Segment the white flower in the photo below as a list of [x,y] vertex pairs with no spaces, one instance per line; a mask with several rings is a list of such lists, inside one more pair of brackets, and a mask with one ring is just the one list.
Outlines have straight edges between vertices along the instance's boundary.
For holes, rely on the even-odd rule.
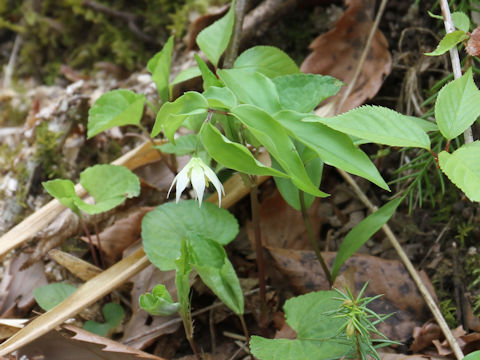
[[185,167],[180,171],[174,179],[166,197],[168,197],[174,185],[176,184],[176,202],[178,202],[183,191],[184,191],[191,181],[195,196],[198,199],[200,207],[202,201],[205,187],[208,186],[208,181],[211,181],[215,188],[218,194],[219,206],[221,206],[221,198],[222,194],[225,195],[224,188],[215,173],[198,157],[192,157]]

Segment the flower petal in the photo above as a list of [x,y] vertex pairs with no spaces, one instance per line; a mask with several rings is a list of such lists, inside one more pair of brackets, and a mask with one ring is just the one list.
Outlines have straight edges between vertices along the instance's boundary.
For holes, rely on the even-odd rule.
[[204,172],[202,166],[197,166],[192,167],[191,174],[191,180],[193,188],[199,201],[199,206],[201,206],[201,203],[203,198],[204,190],[206,185]]
[[215,188],[218,194],[219,203],[219,207],[221,207],[221,202],[222,194],[225,195],[224,189],[222,184],[219,180],[215,173],[209,167],[205,166],[204,168],[205,176],[211,181]]
[[183,192],[188,185],[190,181],[188,175],[188,163],[187,166],[178,173],[175,179],[177,180],[176,193],[176,202],[178,203]]

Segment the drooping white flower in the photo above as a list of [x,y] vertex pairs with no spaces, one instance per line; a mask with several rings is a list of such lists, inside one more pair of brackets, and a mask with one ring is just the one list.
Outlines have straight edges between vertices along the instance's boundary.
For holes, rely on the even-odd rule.
[[214,172],[198,157],[192,157],[185,167],[180,171],[174,179],[166,197],[168,197],[174,185],[176,184],[176,202],[178,203],[183,192],[191,181],[195,196],[199,202],[199,206],[201,206],[205,187],[208,186],[208,182],[211,181],[215,188],[218,194],[219,206],[221,206],[221,200],[222,194],[225,195],[223,186]]

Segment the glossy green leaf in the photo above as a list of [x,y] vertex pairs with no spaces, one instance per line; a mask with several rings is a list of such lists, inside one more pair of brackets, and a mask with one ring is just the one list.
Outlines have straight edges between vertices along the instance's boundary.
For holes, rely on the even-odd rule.
[[332,118],[311,117],[303,120],[309,122],[317,122],[322,123],[335,130],[363,139],[376,143],[392,146],[405,147],[417,147],[430,149],[430,141],[429,137],[424,130],[407,116],[406,116],[387,108],[378,106],[361,106],[350,111]]
[[54,307],[62,302],[77,290],[76,286],[66,283],[52,283],[46,285],[35,288],[33,292],[34,297],[37,303],[43,310],[48,311],[54,308]]
[[315,196],[322,197],[329,195],[319,190],[312,182],[305,169],[302,161],[292,141],[285,130],[279,122],[278,122],[267,113],[261,109],[251,105],[241,105],[231,110],[232,114],[240,120],[265,147],[269,151],[270,155],[274,157],[291,178],[294,184],[302,190]]
[[286,177],[286,175],[282,172],[266,166],[256,160],[249,150],[245,146],[231,141],[220,133],[221,132],[209,123],[207,123],[202,129],[201,136],[202,142],[205,148],[213,159],[226,167],[246,174],[257,175],[277,176]]
[[384,189],[389,190],[389,188],[374,165],[366,154],[353,144],[352,140],[348,136],[341,132],[332,129],[320,123],[304,122],[300,120],[310,115],[289,111],[282,111],[274,115],[274,118],[290,132],[290,135],[310,148],[315,151],[326,164],[339,168],[352,174],[360,176],[374,183]]
[[332,338],[343,325],[345,319],[335,318],[324,313],[336,310],[342,301],[334,298],[339,296],[333,291],[321,291],[306,294],[290,299],[285,303],[284,310],[287,322],[297,333],[297,338],[293,340],[285,339],[266,339],[253,335],[250,341],[250,349],[253,355],[260,360],[322,360],[342,358],[350,351],[351,347]]
[[175,275],[175,283],[177,291],[177,295],[178,299],[180,305],[179,312],[182,318],[188,318],[190,311],[190,275],[192,271],[192,268],[189,261],[189,255],[187,246],[185,238],[182,238],[180,244],[180,255],[175,261],[176,270]]
[[232,91],[225,87],[210,86],[207,90],[204,91],[203,95],[207,100],[210,107],[215,108],[223,108],[228,109],[237,106],[237,100],[235,96]]
[[159,206],[154,210],[145,215],[142,221],[142,233],[143,245],[146,253],[151,262],[163,271],[176,269],[175,261],[180,255],[181,239],[191,240],[192,236],[195,240],[208,239],[215,241],[222,245],[229,243],[238,234],[238,224],[235,218],[226,210],[222,209],[211,203],[203,203],[200,208],[195,200],[187,200],[177,203],[166,203]]
[[193,153],[196,149],[198,140],[197,135],[193,134],[189,134],[187,135],[181,136],[177,138],[175,144],[169,142],[155,147],[162,151],[160,152],[181,156]]
[[143,114],[145,96],[137,94],[129,90],[121,89],[117,89],[106,93],[101,96],[96,101],[89,111],[88,120],[88,127],[87,138],[90,138],[106,130],[116,126],[133,125],[139,125]]
[[109,332],[113,330],[119,326],[123,320],[125,316],[125,312],[122,306],[116,303],[106,303],[102,309],[102,313],[104,317],[105,323],[99,323],[95,321],[90,320],[86,322],[83,327],[86,330],[100,336],[108,336]]
[[244,304],[243,293],[236,273],[222,245],[212,239],[204,238],[195,239],[192,235],[187,243],[190,262],[202,280],[222,301],[226,305],[234,312],[239,315],[244,313]]
[[204,90],[206,90],[211,86],[215,86],[219,87],[223,86],[223,85],[220,80],[218,80],[214,73],[213,73],[205,62],[196,54],[195,53],[194,57],[200,69],[203,81],[203,86]]
[[170,72],[171,62],[174,42],[174,38],[172,35],[165,44],[161,51],[156,54],[148,61],[147,66],[148,71],[152,74],[152,79],[156,85],[159,96],[162,101],[165,102],[169,99],[169,92],[168,94]]
[[185,69],[179,73],[177,75],[172,81],[170,84],[170,86],[189,80],[196,77],[201,76],[201,72],[198,66],[196,66]]
[[157,114],[156,120],[151,134],[152,138],[156,136],[163,130],[167,138],[173,143],[175,143],[174,136],[175,132],[181,125],[185,119],[191,115],[206,114],[208,107],[208,102],[200,93],[191,91],[192,92],[187,92],[173,102],[164,103]]
[[254,46],[240,54],[235,61],[233,67],[235,69],[243,69],[252,72],[259,72],[270,78],[274,78],[278,76],[300,73],[300,70],[293,60],[284,52],[276,47],[270,46]]
[[461,30],[457,30],[452,32],[445,35],[439,43],[434,51],[424,54],[430,56],[438,56],[444,54],[455,46],[468,38],[464,31]]
[[480,93],[473,80],[471,67],[461,78],[454,80],[443,87],[440,91],[436,100],[435,115],[439,129],[443,136],[450,140],[455,138],[466,130],[470,126],[472,125],[480,114]]
[[441,169],[455,185],[461,189],[470,200],[480,202],[480,140],[464,145],[451,154],[445,151],[440,152],[438,156],[439,164]]
[[325,76],[313,74],[306,74],[300,73],[281,76],[274,78],[273,81],[276,87],[282,107],[286,110],[294,110],[300,112],[310,112],[321,102],[327,98],[336,94],[344,83],[330,76]]
[[278,94],[275,85],[272,80],[271,80],[261,73],[238,69],[229,69],[225,70],[218,70],[217,72],[219,76],[225,84],[234,94],[241,103],[256,105],[269,113],[274,113],[282,109],[281,108]]
[[332,279],[336,279],[341,267],[347,259],[351,256],[367,241],[392,217],[397,208],[403,200],[403,198],[399,198],[390,201],[375,212],[371,214],[354,227],[344,238],[335,258],[331,271]]
[[65,179],[56,179],[41,183],[42,185],[48,193],[59,201],[63,205],[70,209],[78,215],[80,215],[80,211],[76,205],[74,199],[79,197],[76,194],[73,182],[69,180]]
[[153,288],[152,293],[147,293],[140,295],[139,302],[140,307],[147,312],[152,315],[159,316],[168,316],[173,314],[177,312],[180,308],[180,304],[173,301],[170,294],[166,288],[164,284],[158,284]]
[[462,359],[464,360],[480,360],[480,351],[477,350],[477,351],[472,352],[467,355]]
[[228,46],[233,29],[235,17],[235,1],[232,1],[230,8],[226,15],[201,31],[197,36],[196,41],[200,49],[215,67],[217,67],[221,56]]
[[455,27],[465,32],[468,32],[470,28],[470,22],[469,18],[465,13],[456,11],[458,12],[453,12],[451,15],[452,19],[454,22]]
[[426,132],[438,131],[439,130],[437,125],[435,122],[426,120],[416,117],[412,116],[408,116],[410,120],[417,124],[418,126]]

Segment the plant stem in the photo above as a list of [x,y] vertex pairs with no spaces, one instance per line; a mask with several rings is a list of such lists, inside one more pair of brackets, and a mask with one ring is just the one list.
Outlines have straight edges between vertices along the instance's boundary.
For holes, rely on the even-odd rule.
[[197,360],[202,360],[202,358],[194,340],[193,333],[193,323],[191,313],[189,309],[187,314],[179,314],[181,315],[186,337],[193,352]]
[[79,221],[83,230],[85,233],[89,241],[90,248],[95,266],[99,267],[100,268],[101,267],[99,262],[93,242],[91,238],[90,233],[86,225],[81,216],[79,216]]
[[164,161],[168,168],[175,177],[178,174],[177,167],[175,155],[171,154],[172,156],[169,158],[172,160],[173,164],[170,163],[168,158],[167,158],[166,154],[162,153],[158,148],[156,148],[157,145],[154,140],[147,131],[140,123],[138,126],[141,130],[145,137],[149,140],[152,145],[152,148],[156,150],[160,157]]
[[239,47],[240,45],[242,29],[246,6],[247,0],[236,0],[235,5],[235,20],[234,27],[232,35],[229,46],[226,51],[225,58],[223,64],[223,68],[232,68],[234,61],[237,56]]
[[239,317],[241,323],[242,329],[247,340],[247,342],[249,338],[249,334],[248,329],[245,322],[244,316],[245,315],[241,314],[237,316]]
[[302,190],[299,190],[299,197],[301,212],[305,227],[307,231],[311,244],[318,259],[321,265],[325,275],[329,283],[330,287],[333,285],[333,280],[331,274],[325,261],[321,253],[314,235],[311,224],[310,219],[308,215],[307,209],[305,204],[304,193]]
[[259,284],[260,304],[260,316],[259,323],[262,334],[266,332],[266,310],[266,285],[263,252],[263,247],[261,239],[261,232],[259,214],[258,189],[257,176],[250,176],[250,190],[251,188],[250,197],[251,203],[252,223],[254,230],[256,257]]
[[96,235],[100,260],[102,267],[102,269],[105,269],[106,267],[105,261],[101,244],[99,232],[98,226],[96,222],[94,222],[94,226],[95,234]]

